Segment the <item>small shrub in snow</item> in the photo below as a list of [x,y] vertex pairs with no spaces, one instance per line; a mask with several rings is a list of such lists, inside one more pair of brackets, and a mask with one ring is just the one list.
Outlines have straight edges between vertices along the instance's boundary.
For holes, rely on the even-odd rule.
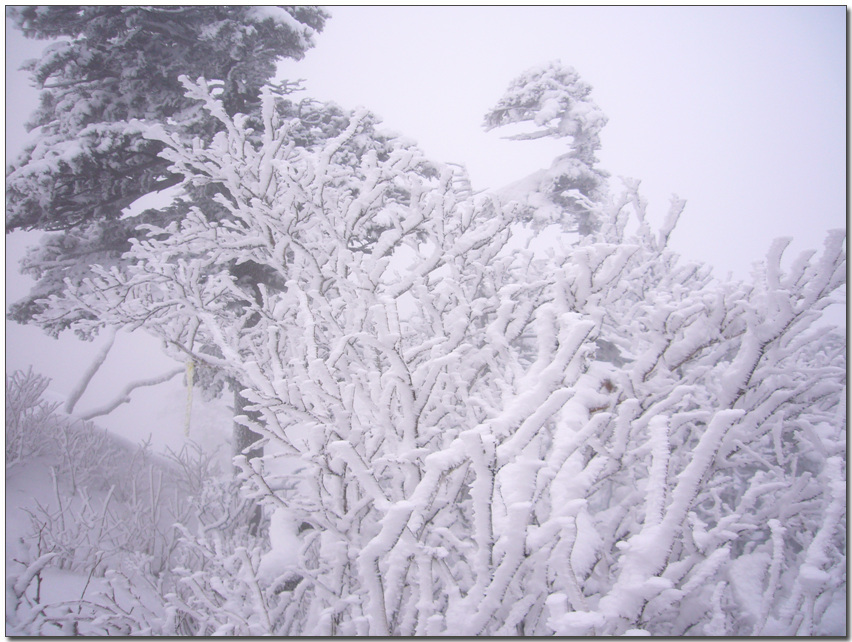
[[6,374],[5,389],[5,462],[7,471],[13,466],[30,457],[45,453],[52,446],[48,435],[58,423],[56,413],[59,404],[46,401],[43,395],[49,384],[49,378],[33,373],[31,367],[27,372],[17,371],[10,375]]

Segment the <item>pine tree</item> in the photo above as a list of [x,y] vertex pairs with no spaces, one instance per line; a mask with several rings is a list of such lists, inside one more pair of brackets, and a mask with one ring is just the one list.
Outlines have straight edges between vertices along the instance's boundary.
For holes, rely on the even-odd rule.
[[[41,89],[40,105],[27,125],[39,134],[7,170],[6,229],[62,231],[46,237],[40,247],[32,249],[21,267],[39,282],[30,296],[12,306],[11,318],[28,323],[40,310],[37,299],[62,289],[65,277],[77,281],[86,274],[87,264],[119,262],[141,223],[164,222],[163,216],[181,217],[185,207],[129,219],[124,216],[125,209],[143,196],[163,191],[181,181],[158,155],[163,145],[141,136],[145,123],[170,122],[186,136],[209,140],[219,126],[186,98],[178,76],[219,78],[222,102],[230,115],[258,110],[260,88],[274,76],[276,61],[283,57],[300,59],[313,44],[313,34],[321,30],[327,17],[323,11],[312,7],[191,7],[49,6],[11,8],[6,13],[27,37],[58,40],[26,65],[34,85]],[[204,193],[194,193],[192,199],[204,198]],[[47,329],[56,332],[68,326]]]
[[581,235],[588,235],[598,227],[593,211],[606,194],[608,173],[598,168],[596,154],[600,147],[600,132],[609,120],[590,97],[592,87],[580,78],[576,70],[557,62],[551,62],[523,73],[513,80],[500,100],[485,116],[484,125],[487,130],[509,126],[533,126],[533,130],[507,136],[512,140],[530,140],[545,137],[568,140],[568,151],[554,160],[550,169],[544,173],[534,191],[539,197],[531,206],[534,211],[533,218],[540,225],[555,223],[574,228]]
[[[218,78],[217,95],[228,114],[257,114],[261,88],[271,81],[280,58],[301,59],[328,18],[326,12],[315,7],[135,6],[51,6],[11,8],[6,13],[27,37],[58,40],[25,66],[41,93],[40,105],[27,125],[39,135],[7,170],[6,233],[19,229],[48,231],[38,246],[30,248],[22,263],[22,271],[37,279],[31,294],[10,306],[10,318],[28,324],[44,311],[45,298],[91,276],[90,265],[120,265],[133,240],[143,237],[140,224],[164,225],[184,218],[190,206],[205,205],[208,212],[217,211],[211,191],[188,186],[171,205],[128,217],[126,208],[143,197],[177,186],[182,177],[169,171],[167,162],[159,156],[163,145],[142,135],[150,123],[166,123],[183,137],[209,141],[221,127],[219,121],[210,118],[186,95],[179,76]],[[72,314],[41,326],[54,336],[82,317]],[[258,436],[238,425],[234,432],[238,452]],[[220,393],[222,383],[207,375],[196,382]],[[241,268],[242,279],[257,282],[264,277],[246,265]],[[244,400],[232,381],[236,414],[243,414]],[[292,88],[285,81],[276,88],[284,95]]]

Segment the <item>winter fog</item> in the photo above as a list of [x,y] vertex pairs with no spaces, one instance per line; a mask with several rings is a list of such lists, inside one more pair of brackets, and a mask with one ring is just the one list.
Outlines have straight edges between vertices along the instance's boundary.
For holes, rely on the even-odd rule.
[[842,7],[332,7],[7,7],[6,20],[6,635],[846,635],[846,13]]

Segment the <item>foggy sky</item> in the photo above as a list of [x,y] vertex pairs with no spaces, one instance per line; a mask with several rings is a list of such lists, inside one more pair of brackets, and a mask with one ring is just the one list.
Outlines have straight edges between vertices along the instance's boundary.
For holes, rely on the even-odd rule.
[[483,132],[481,119],[514,77],[529,67],[555,59],[574,67],[593,88],[592,97],[610,119],[602,134],[601,166],[614,175],[642,179],[651,207],[662,218],[672,192],[687,200],[687,210],[673,238],[674,247],[689,258],[713,263],[719,276],[748,277],[752,262],[762,257],[776,236],[794,236],[793,250],[822,246],[825,230],[845,226],[846,70],[845,7],[334,7],[327,28],[304,61],[284,64],[287,74],[305,79],[309,93],[349,106],[364,105],[384,117],[386,125],[416,139],[434,158],[466,163],[476,188],[500,187],[548,165],[560,148],[554,141],[522,142],[500,140],[500,131]]

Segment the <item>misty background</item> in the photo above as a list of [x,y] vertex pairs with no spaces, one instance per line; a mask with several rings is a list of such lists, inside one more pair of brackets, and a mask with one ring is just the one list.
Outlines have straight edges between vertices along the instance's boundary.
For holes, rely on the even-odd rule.
[[[502,94],[511,79],[530,66],[556,59],[574,67],[593,88],[592,98],[610,119],[603,131],[599,166],[612,174],[614,188],[620,176],[641,179],[653,223],[661,221],[673,193],[687,200],[687,207],[669,245],[687,259],[711,263],[718,278],[746,279],[777,236],[793,237],[788,258],[807,248],[820,249],[827,229],[846,228],[846,8],[835,7],[332,7],[331,19],[304,61],[281,63],[281,77],[305,79],[305,94],[349,107],[363,105],[382,117],[386,126],[416,140],[431,158],[466,165],[475,190],[500,188],[548,165],[563,148],[554,140],[511,142],[481,128],[483,114]],[[37,328],[6,322],[6,372],[29,367],[53,379],[49,395],[57,401],[65,399],[104,341],[83,342],[68,334],[55,341]],[[185,438],[186,391],[179,376],[167,384],[133,391],[132,401],[95,422],[135,441],[151,436],[156,446],[178,447]],[[129,382],[163,373],[175,366],[149,337],[121,333],[109,357],[76,407],[82,413],[113,399]],[[24,125],[39,97],[19,66],[49,43],[27,40],[6,22],[6,162],[13,160],[28,139]],[[230,430],[230,413],[194,394],[190,437],[214,444],[225,439]],[[6,237],[6,305],[25,295],[33,282],[18,273],[18,262],[40,233],[17,232]],[[845,333],[845,310],[836,305],[827,317]]]

